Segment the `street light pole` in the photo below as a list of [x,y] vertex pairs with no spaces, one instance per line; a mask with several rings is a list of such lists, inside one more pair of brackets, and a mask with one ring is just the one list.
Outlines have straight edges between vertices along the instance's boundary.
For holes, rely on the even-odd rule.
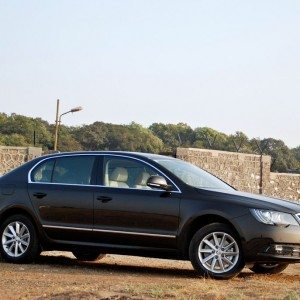
[[59,120],[59,104],[60,100],[58,98],[57,100],[56,113],[55,128],[55,132],[54,147],[54,151],[57,151],[58,134]]
[[57,101],[56,115],[55,128],[54,149],[54,151],[57,151],[58,139],[59,128],[61,124],[61,119],[63,115],[70,113],[72,113],[80,111],[83,109],[81,106],[73,108],[70,110],[66,112],[59,115],[59,98]]

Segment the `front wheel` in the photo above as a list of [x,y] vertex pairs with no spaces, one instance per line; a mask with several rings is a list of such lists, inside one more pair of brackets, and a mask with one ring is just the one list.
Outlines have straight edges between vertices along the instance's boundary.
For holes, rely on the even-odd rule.
[[218,223],[214,223],[205,226],[196,232],[191,241],[189,249],[189,254],[191,262],[194,268],[201,276],[214,278],[217,279],[228,279],[235,276],[243,269],[244,265],[243,257],[239,240],[234,231],[226,224]]
[[39,253],[40,249],[38,239],[35,228],[31,220],[27,217],[23,215],[14,215],[9,217],[4,221],[0,227],[0,233],[1,241],[0,252],[3,259],[8,262],[19,263],[28,263],[33,262]]
[[285,270],[288,266],[289,264],[271,263],[256,263],[252,268],[251,266],[250,270],[258,274],[276,274],[280,273]]

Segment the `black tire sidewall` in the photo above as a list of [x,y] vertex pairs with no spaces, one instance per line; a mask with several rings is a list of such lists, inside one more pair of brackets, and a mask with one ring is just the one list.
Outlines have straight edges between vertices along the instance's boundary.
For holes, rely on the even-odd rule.
[[[226,224],[218,223],[213,223],[203,227],[196,232],[193,237],[190,243],[189,250],[189,254],[190,260],[195,270],[202,276],[210,278],[221,279],[228,279],[233,277],[240,273],[244,266],[244,262],[241,244],[240,240],[230,226]],[[239,249],[239,257],[237,262],[235,266],[230,270],[226,272],[222,273],[215,273],[208,270],[203,266],[198,256],[198,249],[201,242],[203,238],[213,232],[223,232],[229,234],[237,242]]]
[[[2,259],[8,262],[17,263],[29,263],[34,261],[34,260],[37,256],[39,252],[39,245],[37,236],[35,228],[31,220],[27,217],[23,215],[13,215],[9,217],[1,224],[0,229],[0,242],[1,240],[0,248],[0,252]],[[10,223],[17,222],[15,221],[23,223],[29,230],[30,238],[29,245],[25,252],[20,256],[18,257],[12,257],[7,254],[4,249],[2,243],[2,236],[5,229]]]
[[289,264],[282,263],[274,264],[274,267],[264,267],[262,263],[256,263],[252,268],[251,266],[250,270],[257,274],[276,274],[280,273],[285,270],[288,266]]

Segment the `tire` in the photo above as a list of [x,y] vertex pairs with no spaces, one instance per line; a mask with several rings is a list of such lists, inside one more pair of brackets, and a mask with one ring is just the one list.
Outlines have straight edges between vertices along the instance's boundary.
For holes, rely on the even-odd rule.
[[74,251],[72,252],[73,254],[78,260],[83,261],[96,261],[101,259],[105,257],[107,255],[105,254],[100,253],[97,251],[85,251],[77,250],[79,251]]
[[189,257],[194,268],[198,273],[200,275],[204,277],[219,279],[228,279],[238,275],[244,266],[243,254],[241,248],[240,242],[234,231],[227,224],[217,223],[214,223],[207,225],[197,231],[190,242],[189,251]]
[[250,270],[257,274],[276,274],[280,273],[286,269],[289,265],[289,264],[271,263],[256,263],[252,268],[251,266]]
[[40,247],[37,235],[36,230],[31,220],[27,217],[23,215],[12,215],[3,222],[0,227],[0,239],[1,237],[0,250],[1,256],[4,261],[15,263],[30,263],[34,261],[40,252]]

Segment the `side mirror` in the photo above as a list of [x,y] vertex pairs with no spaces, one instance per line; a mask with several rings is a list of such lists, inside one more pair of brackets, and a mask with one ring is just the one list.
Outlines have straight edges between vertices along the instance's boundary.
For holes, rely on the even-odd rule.
[[166,191],[170,191],[171,190],[171,186],[167,184],[167,182],[165,178],[161,176],[157,175],[153,175],[149,177],[147,181],[147,186],[148,186],[152,188],[162,189]]

